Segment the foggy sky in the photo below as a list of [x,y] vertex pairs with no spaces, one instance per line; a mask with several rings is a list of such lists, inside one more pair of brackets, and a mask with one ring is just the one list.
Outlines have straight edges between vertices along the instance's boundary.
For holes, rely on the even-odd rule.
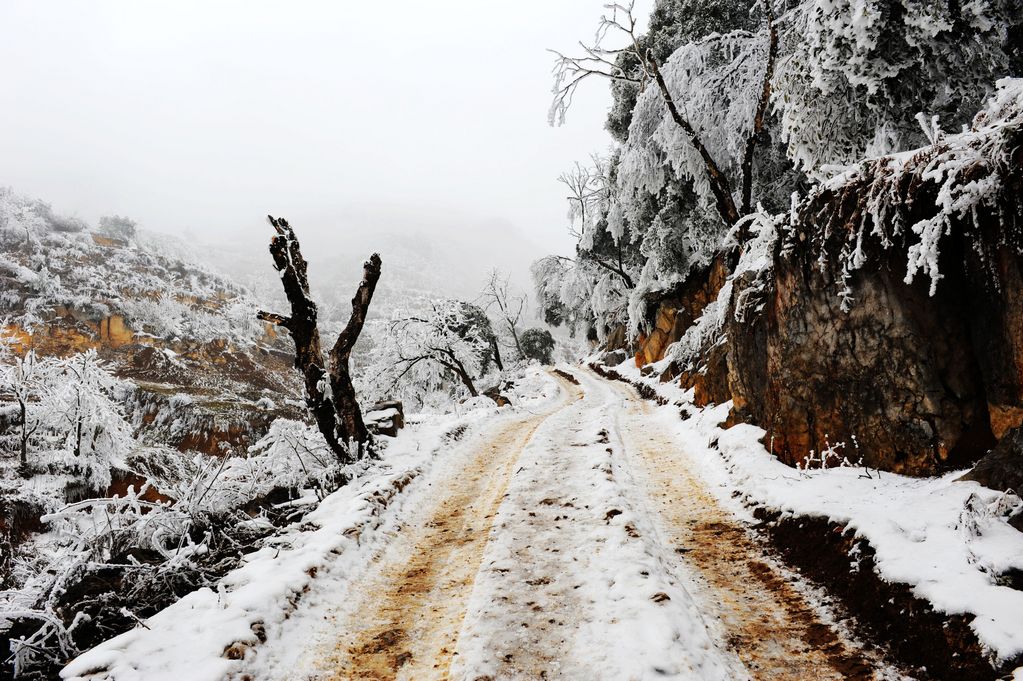
[[144,228],[224,241],[244,239],[255,229],[263,239],[265,213],[285,215],[304,230],[320,230],[323,242],[342,248],[345,234],[376,229],[343,218],[381,208],[382,220],[397,212],[407,217],[394,230],[415,228],[416,215],[428,216],[430,225],[451,220],[450,231],[498,229],[521,234],[524,246],[537,254],[572,251],[566,227],[564,192],[554,178],[574,162],[610,145],[602,124],[611,99],[605,82],[595,81],[580,92],[564,128],[548,128],[552,57],[544,48],[571,49],[577,40],[591,40],[603,0],[320,2],[49,2],[6,0],[0,4],[0,57],[5,76],[0,92],[0,184],[51,202],[55,209],[95,222],[101,214],[132,215]]

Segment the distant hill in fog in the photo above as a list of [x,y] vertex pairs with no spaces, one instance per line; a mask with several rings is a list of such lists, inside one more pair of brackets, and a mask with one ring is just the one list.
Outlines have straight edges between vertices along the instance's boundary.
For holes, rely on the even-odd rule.
[[[384,316],[408,299],[448,296],[471,300],[477,297],[491,268],[497,267],[511,277],[513,284],[532,299],[532,286],[529,275],[529,264],[544,253],[542,246],[529,241],[519,230],[504,221],[476,219],[463,215],[440,216],[424,211],[370,205],[344,207],[330,215],[308,216],[283,214],[296,230],[310,265],[309,278],[329,318],[335,309],[345,315],[351,295],[361,275],[362,262],[373,252],[379,252],[385,264],[373,311]],[[186,237],[195,250],[194,256],[251,288],[260,299],[281,300],[279,286],[266,249],[273,230],[264,221],[254,220],[252,229],[207,243],[203,237]]]

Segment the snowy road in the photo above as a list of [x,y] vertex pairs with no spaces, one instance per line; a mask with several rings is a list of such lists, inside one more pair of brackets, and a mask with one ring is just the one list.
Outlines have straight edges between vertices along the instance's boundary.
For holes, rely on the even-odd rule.
[[808,679],[873,678],[872,664],[825,620],[733,516],[719,506],[687,464],[685,447],[648,416],[648,406],[629,388],[573,368],[579,386],[560,378],[567,397],[548,411],[505,420],[434,481],[425,502],[405,510],[397,536],[339,601],[317,612],[317,624],[303,623],[305,651],[279,678],[330,679],[649,679]]

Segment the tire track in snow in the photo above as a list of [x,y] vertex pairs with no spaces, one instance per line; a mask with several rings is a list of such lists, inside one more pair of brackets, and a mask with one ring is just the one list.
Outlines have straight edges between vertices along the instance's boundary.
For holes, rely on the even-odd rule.
[[622,464],[622,447],[613,426],[620,399],[607,383],[576,370],[586,396],[545,421],[524,451],[492,530],[461,635],[451,678],[478,681],[506,681],[522,679],[690,679],[730,681],[748,677],[738,659],[715,641],[685,588],[668,572],[653,528],[636,506],[637,489]]
[[678,553],[678,570],[697,578],[690,588],[705,615],[718,623],[719,633],[743,661],[753,678],[774,681],[801,681],[805,679],[875,679],[877,662],[820,619],[811,604],[765,555],[763,550],[748,534],[742,523],[719,505],[692,471],[684,446],[651,417],[651,407],[625,385],[612,384],[623,400],[618,415],[627,457],[648,497],[650,510],[666,543]]
[[[334,671],[323,679],[446,679],[467,604],[490,532],[490,528],[520,454],[537,429],[563,406],[552,412],[506,423],[475,447],[468,464],[437,484],[437,493],[427,508],[409,522],[390,549],[379,559],[378,566],[350,590],[361,597],[335,625],[340,638],[315,666]],[[580,390],[559,379],[568,394],[578,396]]]

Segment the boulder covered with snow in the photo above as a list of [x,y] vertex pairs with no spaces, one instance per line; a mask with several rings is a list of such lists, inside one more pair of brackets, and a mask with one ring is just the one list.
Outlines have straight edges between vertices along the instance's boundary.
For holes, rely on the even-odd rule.
[[501,386],[493,386],[483,391],[483,395],[491,399],[499,407],[510,406],[511,402],[501,391]]
[[364,420],[369,430],[373,433],[390,437],[396,437],[399,430],[405,426],[403,402],[396,400],[385,400],[372,405],[364,416]]
[[601,364],[608,367],[618,366],[628,359],[628,355],[624,349],[617,349],[605,353],[601,359]]

